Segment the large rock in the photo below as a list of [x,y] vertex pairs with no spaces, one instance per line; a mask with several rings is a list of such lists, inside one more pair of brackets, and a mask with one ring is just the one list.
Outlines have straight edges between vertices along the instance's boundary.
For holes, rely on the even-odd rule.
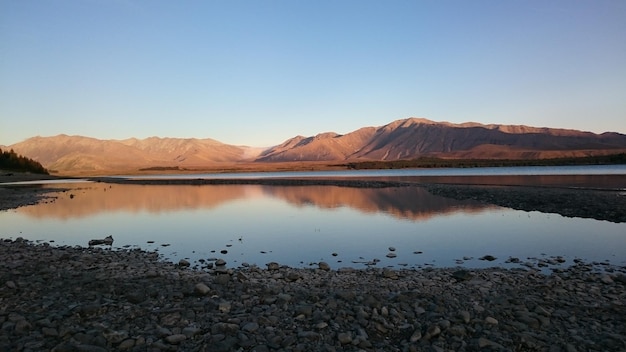
[[106,245],[110,246],[113,244],[114,240],[112,236],[110,235],[102,239],[93,239],[88,242],[89,246]]

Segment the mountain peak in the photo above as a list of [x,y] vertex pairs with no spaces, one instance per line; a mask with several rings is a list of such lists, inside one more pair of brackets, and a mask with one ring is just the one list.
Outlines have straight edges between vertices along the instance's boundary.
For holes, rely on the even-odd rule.
[[598,134],[573,130],[517,125],[482,124],[474,122],[455,124],[447,122],[437,122],[422,118],[413,117],[394,121],[380,127],[363,127],[344,135],[333,132],[325,132],[309,137],[298,135],[268,149],[228,145],[212,139],[153,137],[143,139],[107,140],[61,134],[53,137],[34,137],[6,147],[41,163],[45,168],[65,174],[90,173],[109,173],[155,167],[206,168],[227,163],[231,165],[242,162],[290,162],[323,161],[341,163],[348,161],[412,159],[422,157],[519,159],[600,155],[626,152],[626,135],[615,133]]

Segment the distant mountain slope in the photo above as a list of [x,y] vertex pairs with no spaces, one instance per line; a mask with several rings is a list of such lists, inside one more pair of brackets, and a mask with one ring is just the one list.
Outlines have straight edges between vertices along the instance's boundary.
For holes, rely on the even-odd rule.
[[615,133],[597,134],[573,130],[473,123],[455,124],[416,118],[409,118],[395,121],[381,127],[364,127],[344,135],[329,132],[310,137],[296,136],[276,146],[267,149],[228,145],[212,139],[148,138],[144,139],[102,140],[87,137],[60,135],[52,137],[34,137],[6,148],[38,161],[49,170],[65,174],[122,172],[148,168],[170,168],[175,167],[197,169],[244,162],[274,162],[315,161],[342,162],[351,161],[412,159],[426,156],[443,158],[530,159],[602,155],[626,152],[626,135]]
[[611,133],[597,134],[573,130],[501,125],[483,125],[475,123],[455,124],[434,122],[426,119],[410,118],[396,121],[378,128],[363,128],[344,135],[328,133],[306,138],[298,136],[299,142],[295,143],[291,140],[268,150],[261,155],[258,161],[282,161],[383,160],[409,159],[426,156],[477,158],[513,158],[540,157],[545,154],[554,157],[596,154],[604,154],[626,150],[626,135]]
[[201,167],[209,164],[240,161],[248,154],[246,148],[229,145],[210,139],[189,139],[161,138],[153,137],[141,140],[135,138],[124,140],[101,140],[87,137],[77,136],[58,135],[53,137],[33,137],[10,147],[40,162],[50,170],[75,173],[120,170],[128,170],[152,167]]

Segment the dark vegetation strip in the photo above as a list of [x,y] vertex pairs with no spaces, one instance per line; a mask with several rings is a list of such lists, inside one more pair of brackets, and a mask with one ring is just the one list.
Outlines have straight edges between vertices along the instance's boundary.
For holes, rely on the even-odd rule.
[[34,160],[18,154],[11,149],[10,151],[3,151],[0,148],[0,169],[5,170],[24,172],[28,172],[49,175],[48,171],[38,162]]
[[392,169],[415,168],[462,168],[485,167],[537,166],[562,166],[585,165],[603,165],[626,164],[626,153],[622,153],[610,155],[570,158],[528,159],[523,160],[517,159],[445,159],[430,157],[423,157],[415,159],[406,160],[384,161],[372,161],[352,162],[340,165],[350,169]]

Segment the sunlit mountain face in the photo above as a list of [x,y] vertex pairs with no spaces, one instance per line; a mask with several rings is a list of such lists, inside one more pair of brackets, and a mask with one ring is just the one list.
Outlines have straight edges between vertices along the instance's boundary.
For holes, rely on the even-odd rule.
[[394,121],[381,127],[364,127],[344,135],[328,132],[309,137],[297,136],[267,149],[228,145],[212,139],[180,138],[157,138],[114,140],[101,140],[87,137],[60,135],[52,137],[34,137],[8,147],[23,155],[38,161],[49,170],[62,174],[98,174],[160,170],[226,169],[252,165],[257,168],[264,164],[280,162],[287,163],[337,163],[351,161],[393,161],[429,157],[467,159],[538,159],[606,155],[626,152],[626,135],[610,132],[599,134],[574,130],[504,125],[484,125],[476,123],[454,124],[415,118]]

